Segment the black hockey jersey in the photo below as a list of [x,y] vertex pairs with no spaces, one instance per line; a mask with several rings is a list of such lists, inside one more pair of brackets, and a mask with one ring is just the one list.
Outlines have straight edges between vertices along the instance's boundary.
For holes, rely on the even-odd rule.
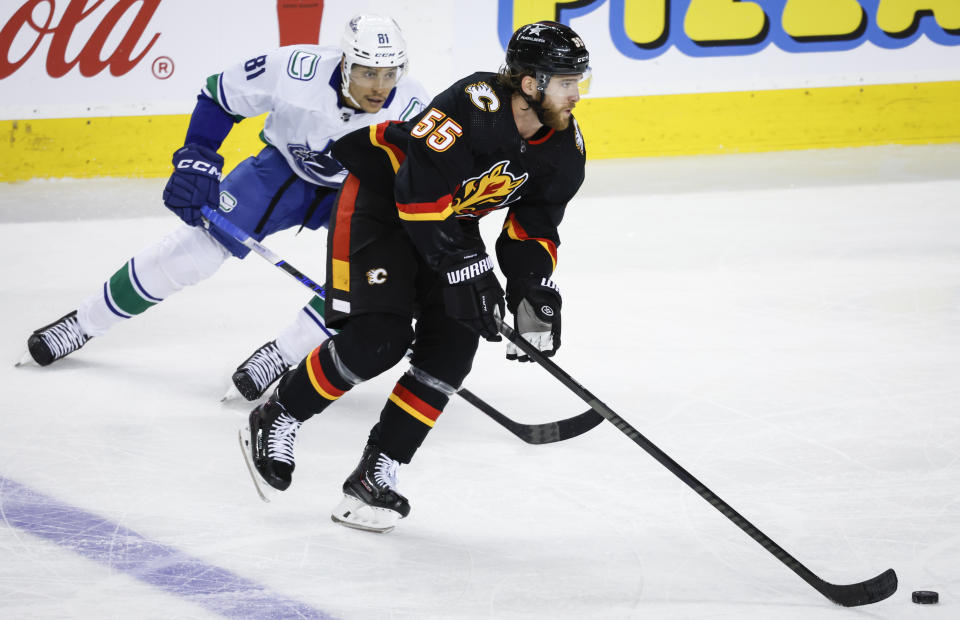
[[434,98],[421,114],[405,122],[387,122],[350,133],[335,144],[334,156],[366,186],[392,193],[397,212],[389,215],[398,218],[427,262],[436,269],[446,258],[483,248],[476,221],[493,211],[507,208],[507,216],[497,244],[498,263],[507,278],[551,275],[555,267],[559,242],[557,228],[562,220],[567,202],[576,194],[584,178],[585,144],[575,118],[563,132],[545,126],[527,141],[520,137],[512,112],[510,91],[499,85],[496,73],[478,72],[457,82]]

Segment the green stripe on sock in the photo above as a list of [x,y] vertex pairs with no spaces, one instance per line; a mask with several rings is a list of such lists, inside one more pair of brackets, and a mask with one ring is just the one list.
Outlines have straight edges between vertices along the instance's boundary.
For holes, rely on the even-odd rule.
[[320,317],[324,316],[325,303],[324,299],[318,296],[314,296],[307,305],[312,308],[318,313]]
[[111,277],[108,283],[108,288],[112,300],[121,311],[131,315],[138,315],[153,306],[157,303],[144,298],[135,288],[133,284],[128,262]]

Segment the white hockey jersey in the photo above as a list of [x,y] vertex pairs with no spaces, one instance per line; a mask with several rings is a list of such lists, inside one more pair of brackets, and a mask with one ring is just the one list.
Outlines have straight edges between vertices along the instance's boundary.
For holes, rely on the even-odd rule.
[[311,45],[295,45],[281,48],[250,59],[209,78],[203,91],[232,116],[245,118],[267,113],[261,138],[281,152],[292,169],[307,182],[337,188],[346,177],[346,171],[331,155],[330,149],[334,141],[351,131],[388,120],[405,120],[419,114],[430,99],[421,84],[409,76],[404,76],[391,92],[381,110],[374,115],[340,104],[341,76],[340,67],[341,53],[340,49]]

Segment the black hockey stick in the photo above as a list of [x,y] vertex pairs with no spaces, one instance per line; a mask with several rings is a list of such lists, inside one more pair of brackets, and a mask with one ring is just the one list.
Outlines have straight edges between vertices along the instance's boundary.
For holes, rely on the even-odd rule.
[[[592,409],[567,419],[539,424],[524,424],[512,420],[465,388],[461,388],[457,393],[465,400],[477,408],[523,441],[536,445],[557,442],[572,438],[587,432],[602,422],[604,418]],[[320,297],[325,299],[325,292],[323,287],[252,238],[245,232],[208,206],[203,206],[201,211],[208,224],[220,230],[279,268]],[[324,326],[320,327],[329,336],[333,336]]]
[[886,599],[896,591],[898,582],[894,569],[889,569],[877,576],[862,582],[845,585],[832,584],[823,580],[802,564],[756,527],[606,405],[519,335],[503,321],[499,321],[499,331],[514,344],[600,414],[741,529],[810,585],[834,603],[847,607],[870,604]]
[[567,419],[539,424],[527,424],[519,423],[508,418],[490,405],[465,388],[461,388],[457,393],[464,399],[490,417],[519,438],[529,444],[543,444],[566,440],[580,435],[599,425],[605,419],[592,409]]

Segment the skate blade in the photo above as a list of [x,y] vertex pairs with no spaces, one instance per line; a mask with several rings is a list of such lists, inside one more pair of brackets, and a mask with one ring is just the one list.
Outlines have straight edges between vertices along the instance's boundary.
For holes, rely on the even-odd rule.
[[29,351],[25,351],[22,355],[19,361],[15,363],[14,367],[20,367],[26,365],[37,365]]
[[331,518],[333,522],[355,529],[377,533],[386,533],[392,531],[401,517],[399,513],[389,509],[370,506],[352,496],[345,494],[340,503],[331,513]]
[[234,385],[233,386],[232,382],[229,388],[220,400],[221,403],[233,402],[239,399],[246,401]]
[[252,459],[252,449],[250,443],[251,432],[247,423],[238,432],[239,445],[248,471],[254,484],[255,489],[262,501],[269,503],[276,492],[258,473]]

